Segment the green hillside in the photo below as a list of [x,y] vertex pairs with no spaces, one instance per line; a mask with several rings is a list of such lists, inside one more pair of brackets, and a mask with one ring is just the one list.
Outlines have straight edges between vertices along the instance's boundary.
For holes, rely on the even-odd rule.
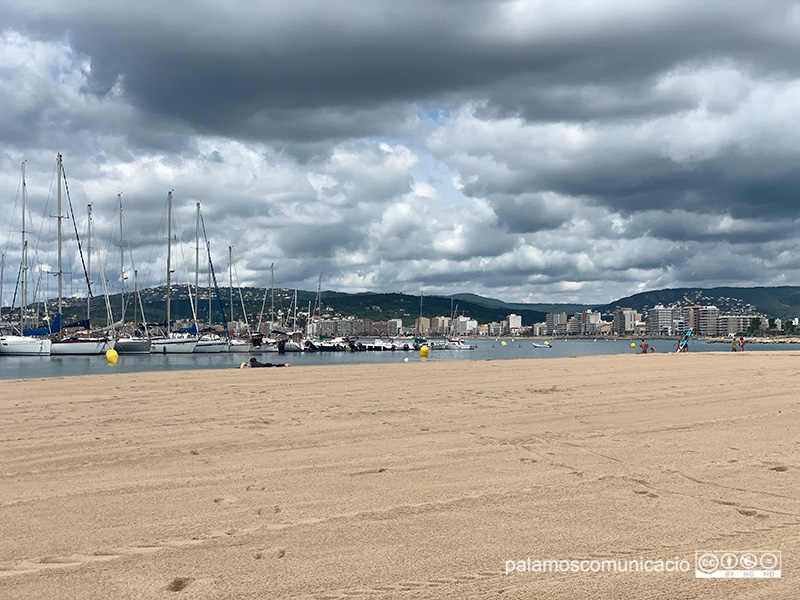
[[[663,289],[639,293],[605,305],[509,303],[472,294],[459,294],[452,296],[423,296],[422,301],[422,315],[426,317],[450,316],[452,310],[483,323],[502,320],[512,313],[522,315],[523,326],[544,321],[547,312],[565,312],[569,315],[590,308],[609,316],[618,307],[630,307],[641,312],[656,305],[715,305],[724,313],[761,313],[773,318],[790,319],[800,315],[800,286],[742,288],[728,287]],[[322,291],[323,316],[332,317],[352,316],[379,321],[400,318],[406,326],[411,326],[420,313],[420,296],[395,293],[349,293],[330,291]],[[264,320],[268,320],[272,299],[269,291],[262,288],[242,288],[241,293],[250,323],[256,323],[263,306]],[[143,290],[141,294],[147,320],[153,324],[165,320],[165,286]],[[191,311],[186,285],[172,288],[172,319],[191,319]],[[291,321],[294,311],[293,306],[294,290],[276,289],[274,293],[275,312]],[[86,298],[66,298],[64,302],[64,319],[66,323],[86,318]],[[92,299],[92,320],[95,327],[106,323],[105,301],[101,297]],[[298,313],[307,314],[309,305],[315,307],[316,291],[297,291]],[[197,317],[204,321],[208,319],[208,301],[205,290],[201,290]],[[226,318],[230,318],[230,288],[220,288],[221,302]],[[120,297],[117,293],[110,298],[114,321],[120,318]],[[234,290],[234,319],[243,320],[238,290]],[[220,324],[219,303],[214,296],[212,304],[212,321]],[[125,320],[133,320],[133,305],[128,305]],[[50,312],[55,312],[55,301],[48,302]],[[297,325],[302,325],[306,322],[301,314]]]
[[605,314],[611,314],[616,307],[628,307],[641,311],[660,303],[664,305],[716,305],[723,313],[748,312],[757,312],[773,318],[790,319],[800,316],[800,286],[784,286],[782,287],[764,287],[742,288],[735,287],[663,289],[636,294],[596,308]]

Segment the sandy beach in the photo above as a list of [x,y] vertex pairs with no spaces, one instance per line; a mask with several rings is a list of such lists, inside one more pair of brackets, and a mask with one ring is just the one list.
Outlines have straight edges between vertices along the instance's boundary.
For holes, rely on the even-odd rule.
[[[626,355],[537,360],[459,361],[346,366],[127,374],[0,382],[0,598],[207,598],[388,599],[559,598],[792,598],[800,595],[796,574],[800,559],[800,351]],[[699,550],[778,550],[783,560],[781,579],[696,579],[695,552]],[[508,572],[508,565],[530,560],[688,560],[689,572]]]

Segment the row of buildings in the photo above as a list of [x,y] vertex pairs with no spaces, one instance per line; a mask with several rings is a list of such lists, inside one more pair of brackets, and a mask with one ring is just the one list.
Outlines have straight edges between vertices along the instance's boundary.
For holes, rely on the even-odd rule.
[[[521,315],[511,314],[503,321],[481,324],[476,320],[465,316],[451,317],[439,316],[432,318],[420,317],[415,320],[413,327],[406,327],[400,318],[381,321],[355,317],[312,319],[305,327],[305,334],[318,337],[387,336],[415,335],[428,336],[483,336],[494,337],[507,335],[564,336],[592,336],[615,335],[642,337],[681,336],[690,328],[695,335],[712,337],[733,335],[748,331],[755,319],[763,330],[768,327],[768,318],[760,314],[723,314],[717,306],[664,306],[660,304],[643,312],[621,306],[615,310],[611,321],[604,321],[600,312],[591,310],[576,313],[568,317],[567,312],[547,313],[545,322],[523,327]],[[262,329],[266,332],[278,327],[278,323],[266,323]],[[781,329],[781,321],[776,319],[775,328]]]
[[520,335],[524,332],[521,315],[511,314],[500,322],[481,324],[477,320],[464,316],[453,317],[438,316],[433,318],[420,317],[415,320],[413,327],[405,327],[401,319],[390,319],[386,321],[377,321],[352,317],[332,319],[311,320],[307,326],[307,334],[318,337],[378,336],[385,335],[391,336],[410,335],[433,336],[481,336]]
[[[660,304],[641,313],[631,308],[620,307],[614,310],[612,322],[603,321],[600,313],[595,311],[586,311],[575,314],[568,318],[565,312],[548,314],[542,332],[534,325],[534,333],[555,336],[586,335],[628,335],[640,337],[681,336],[691,329],[695,335],[711,337],[728,336],[748,331],[755,319],[760,329],[767,329],[769,320],[764,315],[756,313],[744,314],[723,314],[717,306],[664,306]],[[780,320],[776,319],[775,326],[778,330],[782,327]]]

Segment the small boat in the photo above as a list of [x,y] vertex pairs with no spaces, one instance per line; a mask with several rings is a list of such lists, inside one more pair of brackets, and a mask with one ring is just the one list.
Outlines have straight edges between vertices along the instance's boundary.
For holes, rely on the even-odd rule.
[[545,342],[542,344],[540,344],[533,342],[532,345],[535,348],[552,348],[552,346],[548,343],[550,342]]
[[468,344],[463,340],[459,338],[449,338],[444,343],[444,349],[451,350],[470,350],[475,349],[478,347],[475,345]]

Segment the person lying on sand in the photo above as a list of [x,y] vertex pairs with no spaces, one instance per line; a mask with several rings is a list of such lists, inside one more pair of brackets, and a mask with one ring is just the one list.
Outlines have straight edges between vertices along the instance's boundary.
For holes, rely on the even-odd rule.
[[272,367],[292,367],[291,363],[262,363],[258,361],[254,356],[247,362],[241,363],[240,368]]

